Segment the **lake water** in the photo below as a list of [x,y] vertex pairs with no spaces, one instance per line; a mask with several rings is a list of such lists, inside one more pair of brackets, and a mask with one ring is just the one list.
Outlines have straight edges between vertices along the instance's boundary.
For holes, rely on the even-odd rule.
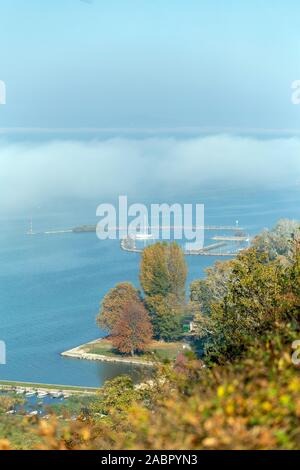
[[[108,290],[118,282],[128,280],[138,286],[139,255],[121,251],[118,241],[99,241],[93,233],[26,236],[29,213],[21,216],[0,216],[0,339],[7,343],[7,365],[0,365],[0,379],[74,385],[99,386],[107,379],[122,373],[129,373],[138,381],[142,370],[138,367],[61,358],[61,352],[104,335],[94,324],[100,301]],[[193,201],[205,203],[205,224],[233,225],[237,219],[251,236],[265,227],[271,227],[280,217],[300,218],[300,191],[291,191],[271,192],[223,192],[218,196],[214,193],[193,195]],[[95,213],[96,203],[87,203],[74,208],[70,205],[60,212],[56,212],[52,209],[34,210],[33,217],[35,231],[67,228],[85,223],[96,223]],[[204,269],[214,262],[216,258],[206,257],[187,257],[189,269],[189,281],[203,276]],[[186,197],[184,202],[191,202],[191,198]]]

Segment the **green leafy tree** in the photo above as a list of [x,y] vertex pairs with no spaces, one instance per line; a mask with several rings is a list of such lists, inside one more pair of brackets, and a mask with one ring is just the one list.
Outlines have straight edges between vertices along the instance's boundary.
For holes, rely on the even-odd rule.
[[101,387],[97,393],[97,397],[91,406],[92,413],[97,413],[101,415],[107,415],[113,411],[123,412],[127,411],[134,401],[138,399],[139,393],[135,389],[132,378],[126,375],[122,375],[110,380],[106,381],[103,387]]
[[206,353],[217,362],[230,359],[237,356],[247,349],[253,340],[267,331],[276,323],[279,313],[278,305],[284,292],[283,279],[283,268],[278,260],[270,262],[267,255],[251,248],[238,256],[228,280],[228,290],[222,301],[211,305],[211,319],[213,330],[213,334],[206,346]]
[[182,332],[181,321],[184,312],[185,300],[185,288],[187,272],[187,268],[183,252],[177,243],[174,242],[169,244],[165,243],[157,243],[146,248],[143,252],[141,261],[140,276],[140,280],[145,296],[145,303],[151,314],[155,336],[169,341],[178,338]]
[[165,297],[151,298],[151,304],[154,312],[155,308],[155,315],[152,316],[153,327],[159,337],[167,341],[174,341],[178,340],[182,336],[183,328],[182,322],[185,312],[185,306],[182,304],[177,302],[173,295],[170,294]]

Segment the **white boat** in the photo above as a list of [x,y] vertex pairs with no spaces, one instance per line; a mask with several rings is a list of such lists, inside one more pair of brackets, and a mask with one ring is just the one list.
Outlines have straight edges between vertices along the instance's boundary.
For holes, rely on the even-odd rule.
[[53,392],[55,393],[51,393],[51,397],[54,398],[61,398],[63,397],[63,393],[61,392]]
[[142,233],[137,233],[135,237],[138,240],[144,240],[153,239],[153,235],[148,233],[144,233],[140,232]]
[[138,240],[146,240],[153,239],[153,235],[150,233],[149,232],[149,227],[146,221],[146,216],[144,219],[144,226],[143,231],[139,232],[135,234],[135,238]]

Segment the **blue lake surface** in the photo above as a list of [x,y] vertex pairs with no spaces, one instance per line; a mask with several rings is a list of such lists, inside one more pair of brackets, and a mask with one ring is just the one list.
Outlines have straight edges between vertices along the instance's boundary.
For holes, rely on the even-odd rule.
[[[0,216],[0,339],[7,343],[7,365],[0,365],[0,379],[59,384],[96,386],[121,373],[130,373],[137,381],[143,372],[139,367],[62,358],[61,352],[104,335],[96,326],[95,319],[101,300],[107,291],[117,283],[126,280],[138,285],[139,255],[121,251],[118,240],[99,241],[94,233],[27,236],[29,214],[15,216]],[[184,202],[200,202],[205,204],[205,224],[234,225],[236,218],[251,236],[265,227],[270,227],[280,218],[300,218],[300,190],[285,191],[243,192],[222,192],[219,196],[213,192],[185,198]],[[33,210],[34,230],[41,232],[46,230],[67,228],[86,223],[96,223],[96,203],[87,203],[79,208],[70,206],[56,213],[52,208]],[[205,268],[213,263],[217,258],[189,256],[187,260],[189,268],[189,281],[203,276]]]

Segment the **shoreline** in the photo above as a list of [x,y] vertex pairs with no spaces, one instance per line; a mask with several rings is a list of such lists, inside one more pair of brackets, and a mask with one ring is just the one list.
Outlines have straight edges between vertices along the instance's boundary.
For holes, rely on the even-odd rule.
[[99,388],[86,386],[87,387],[67,385],[53,384],[48,384],[29,382],[16,381],[4,380],[0,380],[0,391],[23,391],[24,393],[28,391],[42,392],[53,393],[59,392],[70,395],[73,394],[95,394]]
[[152,367],[156,364],[152,361],[140,360],[137,358],[112,356],[108,356],[103,354],[87,353],[89,352],[84,351],[84,348],[91,345],[99,343],[101,340],[97,339],[92,341],[78,346],[69,350],[60,353],[61,357],[74,358],[84,360],[96,361],[105,362],[119,363],[136,365]]

